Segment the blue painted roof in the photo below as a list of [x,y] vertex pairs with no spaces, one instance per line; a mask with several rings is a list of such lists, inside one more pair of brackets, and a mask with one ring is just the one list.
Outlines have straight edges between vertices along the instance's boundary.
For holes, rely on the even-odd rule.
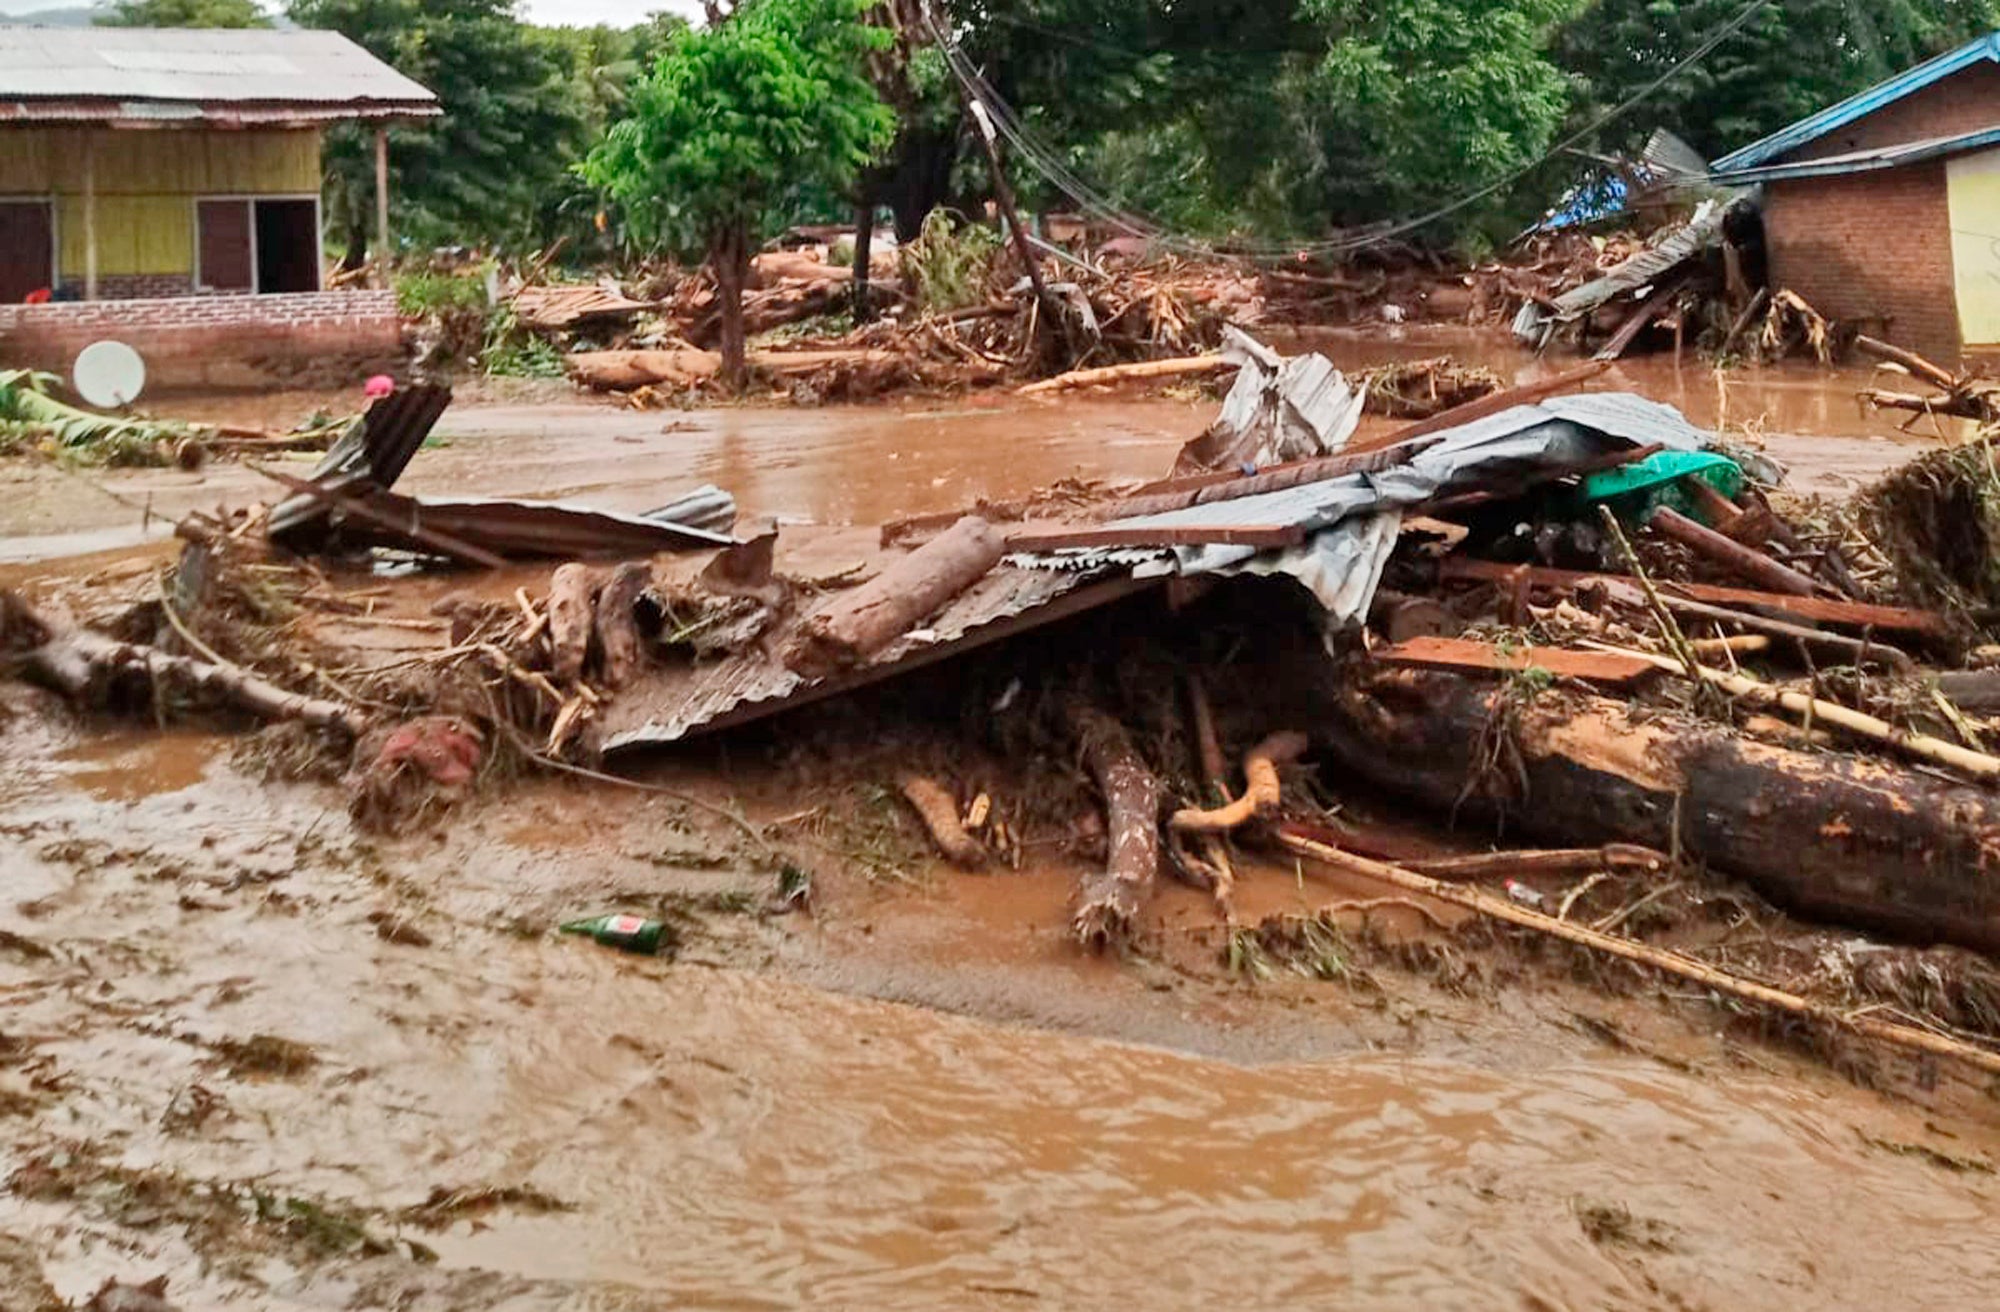
[[1711,167],[1714,175],[1728,175],[1756,168],[1982,61],[2000,62],[2000,31],[1971,42],[1957,50],[1935,58],[1720,159]]
[[1956,136],[1933,138],[1836,156],[1712,174],[1710,180],[1717,185],[1737,187],[1794,179],[1846,175],[1895,168],[1942,157],[2000,145],[2000,125]]

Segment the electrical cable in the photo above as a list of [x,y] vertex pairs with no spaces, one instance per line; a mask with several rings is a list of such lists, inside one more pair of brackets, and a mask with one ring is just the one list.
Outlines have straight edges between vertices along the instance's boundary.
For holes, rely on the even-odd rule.
[[[1255,258],[1288,258],[1314,254],[1348,255],[1393,241],[1472,206],[1523,179],[1635,109],[1736,34],[1777,0],[1749,0],[1745,7],[1660,76],[1528,162],[1491,183],[1414,218],[1377,225],[1353,236],[1286,245],[1236,246],[1225,253]],[[1219,253],[1213,243],[1174,234],[1164,227],[1126,209],[1063,165],[1052,149],[1039,140],[985,78],[956,41],[944,31],[928,3],[922,6],[924,21],[955,79],[967,96],[984,107],[996,129],[1039,176],[1075,200],[1089,214],[1133,236],[1141,237],[1175,252],[1205,258]]]

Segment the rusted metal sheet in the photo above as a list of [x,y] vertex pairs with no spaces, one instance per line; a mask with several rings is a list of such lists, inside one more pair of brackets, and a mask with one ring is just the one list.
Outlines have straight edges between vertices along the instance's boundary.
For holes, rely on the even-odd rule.
[[893,677],[1113,602],[1158,584],[1158,580],[1111,579],[1094,583],[1073,575],[1014,569],[1002,565],[957,598],[926,626],[902,637],[863,666],[834,677],[809,681],[761,649],[782,650],[780,639],[709,665],[656,666],[636,680],[600,717],[591,730],[592,741],[605,753],[673,743],[699,734],[737,726]]

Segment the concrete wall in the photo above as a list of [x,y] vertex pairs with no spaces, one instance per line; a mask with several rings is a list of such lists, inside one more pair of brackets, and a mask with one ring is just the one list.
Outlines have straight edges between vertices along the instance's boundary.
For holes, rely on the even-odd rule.
[[0,305],[0,367],[32,367],[67,374],[79,350],[96,340],[115,339],[133,347],[147,361],[149,388],[259,388],[288,384],[340,384],[370,372],[399,367],[405,355],[393,291],[354,290],[304,294],[58,303],[34,306]]
[[1804,179],[1767,185],[1764,216],[1772,286],[1794,290],[1827,317],[1848,321],[1886,320],[1889,337],[1949,366],[1959,361],[1961,346],[1954,282],[1950,217],[1944,164],[1935,161],[1905,168],[1840,177]]

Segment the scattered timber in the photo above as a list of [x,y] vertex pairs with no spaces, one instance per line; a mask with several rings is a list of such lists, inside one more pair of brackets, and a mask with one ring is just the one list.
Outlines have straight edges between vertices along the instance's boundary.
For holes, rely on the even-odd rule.
[[1158,825],[1163,789],[1118,721],[1085,705],[1071,710],[1070,726],[1080,745],[1081,757],[1097,784],[1106,808],[1107,858],[1104,868],[1083,877],[1072,927],[1080,943],[1096,949],[1128,942],[1156,880],[1161,856]]
[[548,610],[553,675],[559,683],[575,683],[582,678],[593,633],[598,579],[595,571],[584,565],[572,563],[558,567],[552,576]]
[[987,864],[988,850],[967,831],[960,818],[957,803],[951,792],[942,785],[928,778],[912,775],[901,780],[900,791],[915,811],[938,849],[953,864],[969,872],[981,869]]
[[1136,381],[1153,381],[1172,378],[1199,377],[1226,372],[1238,367],[1220,355],[1145,361],[1069,372],[1018,388],[1020,395],[1045,395],[1064,391]]
[[1278,839],[1285,851],[1339,870],[1456,906],[1685,979],[1726,995],[1804,1017],[1834,1030],[1841,1030],[1916,1052],[1958,1060],[1990,1074],[2000,1074],[2000,1053],[1928,1030],[1891,1022],[1860,1012],[1842,1011],[1732,974],[1685,955],[1606,933],[1538,912],[1474,888],[1467,888],[1322,844],[1296,834],[1284,833]]
[[1437,433],[1495,415],[1518,406],[1529,405],[1578,388],[1611,368],[1609,361],[1593,361],[1548,379],[1498,392],[1404,427],[1376,439],[1351,443],[1349,451],[1359,453],[1400,445],[1415,438]]
[[1280,766],[1294,762],[1305,754],[1310,742],[1305,734],[1287,731],[1271,735],[1251,749],[1245,760],[1246,791],[1241,798],[1214,810],[1183,809],[1173,814],[1172,828],[1183,832],[1212,834],[1230,832],[1254,820],[1266,818],[1275,812],[1281,799]]
[[601,681],[606,688],[616,690],[628,682],[643,661],[644,647],[637,617],[638,604],[654,582],[651,566],[642,562],[626,562],[616,568],[602,588],[595,605],[594,632],[601,663]]
[[1776,592],[1807,596],[1815,595],[1820,589],[1813,579],[1794,569],[1666,507],[1660,507],[1647,521],[1650,528],[1749,581]]
[[[1713,724],[1668,712],[1634,716],[1622,703],[1574,695],[1521,700],[1457,677],[1403,671],[1348,688],[1328,747],[1354,776],[1449,814],[1480,812],[1533,837],[1568,843],[1629,842],[1681,853],[1746,881],[1773,902],[1813,917],[1924,941],[1947,942],[1989,952],[2000,950],[2000,796],[1875,760],[1802,753],[1748,740]],[[1495,752],[1508,762],[1505,769],[1483,769],[1468,758],[1468,744],[1491,742],[1496,731],[1507,735]]]
[[1570,678],[1614,686],[1625,686],[1653,676],[1655,667],[1650,659],[1612,653],[1530,646],[1505,646],[1481,641],[1442,637],[1418,637],[1371,653],[1376,662],[1387,665],[1517,673],[1539,668],[1558,678]]
[[786,663],[803,675],[818,676],[857,664],[884,648],[988,573],[1004,556],[1007,546],[987,520],[969,515],[930,542],[892,564],[867,583],[830,599],[810,616],[785,654]]
[[155,702],[169,689],[215,699],[268,721],[297,721],[319,728],[336,730],[357,738],[368,729],[368,717],[352,704],[293,693],[231,663],[170,654],[148,644],[123,641],[41,614],[12,593],[0,593],[0,610],[9,613],[8,629],[18,624],[39,632],[43,640],[24,654],[25,669],[50,686],[87,705],[113,696],[123,682],[136,678]]
[[[1665,592],[1722,606],[1749,606],[1780,612],[1800,619],[1854,627],[1940,635],[1949,631],[1945,617],[1935,612],[1714,585],[1663,581],[1658,585]],[[1439,563],[1440,578],[1447,581],[1473,581],[1512,585],[1524,579],[1534,587],[1565,591],[1606,583],[1628,586],[1635,581],[1628,575],[1580,572],[1502,563],[1455,556]]]

